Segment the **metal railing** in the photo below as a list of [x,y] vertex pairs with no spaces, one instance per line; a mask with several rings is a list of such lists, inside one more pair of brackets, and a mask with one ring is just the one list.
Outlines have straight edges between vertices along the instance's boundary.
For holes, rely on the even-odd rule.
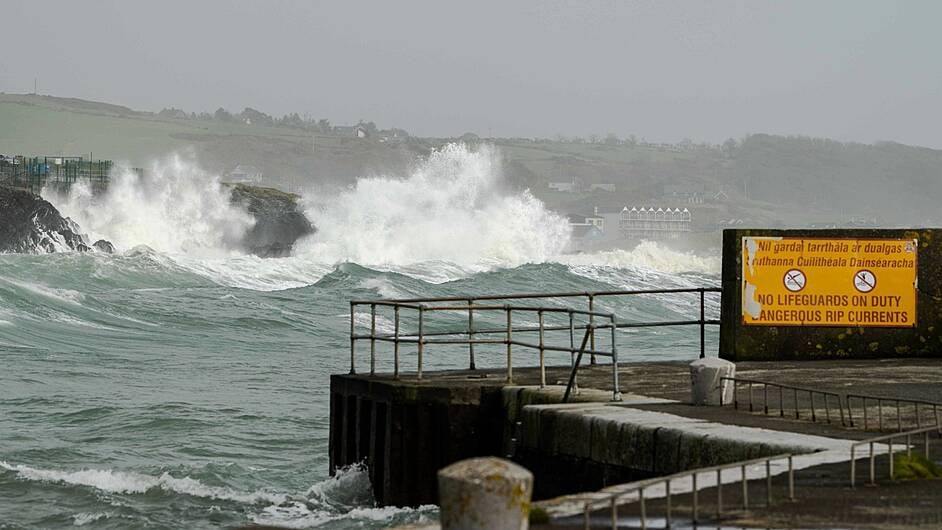
[[36,193],[40,192],[46,184],[53,184],[69,186],[81,180],[86,181],[95,186],[102,187],[107,186],[114,162],[106,160],[92,160],[77,156],[70,157],[56,156],[24,157],[26,156],[3,156],[0,160],[0,182],[12,187],[26,189]]
[[788,453],[696,469],[622,485],[618,489],[606,497],[589,500],[583,504],[583,523],[586,530],[592,529],[591,514],[593,510],[609,508],[611,530],[618,530],[618,512],[619,502],[638,500],[640,516],[640,527],[645,530],[647,517],[645,490],[653,486],[664,484],[665,493],[665,517],[666,527],[670,528],[673,516],[671,483],[690,478],[692,482],[691,520],[696,524],[699,518],[699,491],[697,481],[698,477],[710,473],[715,473],[716,493],[715,514],[719,518],[723,511],[723,492],[722,473],[727,470],[739,470],[742,495],[742,509],[749,509],[749,494],[747,468],[765,464],[765,478],[766,506],[771,506],[773,500],[771,462],[787,460],[788,466],[787,478],[789,500],[794,500],[794,477],[793,454]]
[[[812,422],[817,422],[817,417],[815,403],[815,395],[821,396],[823,399],[826,423],[831,424],[831,400],[836,401],[836,406],[842,426],[846,426],[842,396],[838,393],[766,381],[734,377],[722,377],[720,382],[731,382],[733,386],[733,403],[734,409],[738,410],[740,401],[738,388],[742,385],[746,385],[748,389],[748,412],[754,412],[754,386],[762,386],[762,410],[765,415],[777,407],[769,408],[769,388],[777,389],[778,399],[778,411],[780,417],[785,417],[786,408],[785,403],[786,391],[792,398],[792,407],[787,408],[794,411],[794,419],[801,419],[799,401],[799,394],[808,394],[810,401],[810,417]],[[721,406],[725,405],[723,398],[724,392],[720,392]]]
[[869,445],[869,467],[870,485],[876,485],[875,474],[875,457],[874,444],[886,441],[888,446],[889,475],[890,479],[894,480],[894,446],[893,441],[905,437],[905,445],[907,457],[911,456],[913,437],[922,434],[924,438],[924,455],[926,459],[930,459],[930,433],[934,432],[942,437],[942,430],[938,424],[929,427],[925,427],[904,432],[899,432],[872,438],[851,444],[851,464],[850,481],[852,489],[856,487],[856,448]]
[[[831,424],[832,409],[836,409],[842,427],[870,429],[873,422],[867,403],[876,403],[877,412],[875,426],[879,432],[892,423],[884,420],[884,404],[889,404],[890,410],[895,406],[895,428],[902,433],[906,425],[904,418],[913,422],[918,429],[923,426],[942,425],[939,420],[939,413],[942,403],[930,401],[895,397],[860,394],[846,394],[761,380],[733,377],[721,377],[721,384],[729,382],[733,385],[733,407],[738,411],[743,400],[739,398],[742,393],[741,387],[745,386],[748,400],[745,405],[750,413],[759,410],[765,414],[777,412],[780,417],[793,413],[795,419],[802,419],[801,413],[804,409],[798,399],[807,394],[811,422],[817,422],[819,418],[814,396],[819,396],[823,402],[825,423]],[[859,403],[859,414],[855,417],[862,417],[863,423],[855,422],[854,407],[855,402]],[[761,387],[762,400],[757,404],[754,386]],[[720,392],[721,406],[729,404],[724,401],[725,392]],[[777,400],[769,400],[770,387],[773,395],[777,393]],[[904,414],[903,409],[910,406],[912,414]],[[787,397],[791,397],[791,406],[786,406]]]
[[[700,327],[700,358],[705,356],[705,326],[721,324],[719,320],[706,318],[705,301],[707,293],[721,293],[720,288],[685,288],[640,290],[542,293],[373,300],[355,300],[350,302],[350,374],[356,374],[356,342],[366,340],[370,342],[370,375],[376,375],[377,342],[391,343],[393,347],[393,377],[400,377],[400,344],[415,344],[417,356],[416,377],[421,380],[423,376],[425,351],[430,344],[468,345],[468,369],[476,369],[475,345],[504,345],[506,349],[506,371],[508,383],[513,381],[513,346],[539,351],[540,385],[546,385],[545,352],[570,353],[573,369],[572,384],[581,354],[589,354],[593,365],[598,357],[612,358],[613,398],[618,398],[617,373],[618,354],[616,332],[620,329],[694,325]],[[622,322],[612,313],[595,310],[597,300],[604,297],[659,295],[665,294],[697,294],[699,298],[699,319],[639,322]],[[447,329],[428,329],[426,316],[432,314],[462,314],[458,327],[451,322]],[[555,301],[580,298],[586,301],[586,309],[545,305],[521,305],[522,301]],[[377,310],[392,310],[393,332],[377,332]],[[503,313],[505,325],[476,327],[475,318],[483,314]],[[370,325],[369,333],[356,333],[357,307],[369,307]],[[547,332],[568,332],[568,344],[563,345],[547,343]],[[514,314],[528,314],[537,318],[537,325],[514,325]],[[418,329],[402,330],[403,311],[413,312]],[[597,330],[610,331],[610,349],[602,349],[597,342]],[[544,319],[549,315],[564,316],[563,324],[547,324]],[[519,336],[526,333],[538,334],[537,342],[521,340]],[[584,333],[581,345],[577,347],[577,331]]]
[[867,406],[867,401],[876,402],[877,408],[877,422],[878,430],[882,431],[884,426],[883,403],[890,403],[895,404],[896,410],[896,427],[899,432],[903,432],[903,405],[909,405],[913,406],[913,413],[916,428],[922,427],[921,406],[926,410],[931,410],[931,421],[927,425],[940,425],[938,409],[942,407],[941,403],[924,400],[857,394],[846,394],[846,400],[850,425],[854,426],[853,408],[852,404],[854,400],[859,400],[863,421],[863,429],[868,430],[870,421]]

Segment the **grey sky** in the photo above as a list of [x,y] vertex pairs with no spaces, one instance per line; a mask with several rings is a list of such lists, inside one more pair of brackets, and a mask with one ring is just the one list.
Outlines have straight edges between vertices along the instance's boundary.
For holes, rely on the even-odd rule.
[[942,2],[803,1],[799,2],[441,2],[136,1],[62,2],[0,0],[0,91],[29,93],[37,76],[41,93],[109,101],[151,111],[174,105],[192,111],[253,107],[276,115],[295,111],[339,123],[372,120],[382,127],[398,126],[420,135],[457,135],[466,131],[503,136],[633,134],[655,141],[718,141],[751,133],[802,134],[868,142],[884,139],[942,148],[942,31]]

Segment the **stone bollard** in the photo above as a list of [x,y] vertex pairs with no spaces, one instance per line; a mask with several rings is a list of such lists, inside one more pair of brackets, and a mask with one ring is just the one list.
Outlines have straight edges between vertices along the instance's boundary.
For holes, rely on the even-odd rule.
[[463,460],[442,469],[438,472],[440,515],[442,530],[525,530],[529,528],[529,509],[533,486],[533,476],[530,471],[512,462],[494,457],[482,457]]
[[718,405],[731,402],[733,397],[733,382],[721,381],[721,377],[735,377],[735,364],[731,362],[717,358],[701,358],[690,363],[690,369],[692,389],[692,403],[696,405]]

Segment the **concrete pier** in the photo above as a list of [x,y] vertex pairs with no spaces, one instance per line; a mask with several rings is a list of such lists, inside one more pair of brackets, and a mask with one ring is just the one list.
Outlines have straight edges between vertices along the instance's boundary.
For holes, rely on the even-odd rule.
[[[726,407],[691,406],[688,362],[626,363],[620,366],[622,403],[610,403],[610,388],[610,365],[585,366],[580,372],[581,392],[573,404],[559,405],[568,367],[547,369],[548,388],[538,389],[538,369],[517,369],[513,386],[506,385],[501,371],[426,372],[421,382],[405,373],[399,381],[390,376],[336,375],[331,378],[331,422],[330,455],[331,469],[365,461],[379,502],[386,505],[415,505],[437,503],[436,471],[458,460],[478,456],[510,457],[535,473],[535,500],[586,491],[706,465],[721,464],[771,454],[845,450],[851,441],[874,436],[874,432],[809,421],[811,402],[800,396],[801,420],[788,415],[750,413]],[[891,362],[872,360],[737,363],[737,377],[753,378],[820,389],[942,401],[942,362],[932,359],[896,359]]]

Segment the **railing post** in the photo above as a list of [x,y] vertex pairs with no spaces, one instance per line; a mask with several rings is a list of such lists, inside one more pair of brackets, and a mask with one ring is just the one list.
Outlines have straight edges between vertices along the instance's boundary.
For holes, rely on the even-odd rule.
[[[588,294],[588,311],[590,312],[589,317],[589,325],[591,330],[590,341],[590,350],[594,351],[596,350],[594,320],[594,297],[592,294]],[[596,365],[596,357],[593,352],[590,356],[590,365]]]
[[763,383],[763,391],[764,399],[763,397],[764,414],[767,415],[769,411],[768,402],[768,383]]
[[612,530],[617,530],[618,524],[618,512],[617,497],[613,496],[610,502],[611,503],[610,507],[611,527]]
[[[574,340],[575,327],[574,326],[574,316],[572,311],[570,310],[568,314],[569,318],[570,347],[571,359],[571,367],[574,368],[576,361],[576,352]],[[578,386],[576,376],[573,376],[573,390],[576,390]]]
[[893,475],[894,470],[894,466],[893,443],[893,438],[891,437],[888,441],[888,450],[889,472],[889,478],[892,482],[894,479]]
[[[854,424],[852,408],[850,394],[845,396],[846,401],[846,405],[848,414],[848,419],[849,427],[853,428]],[[841,408],[841,414],[842,426],[844,426],[844,415],[843,410],[844,403],[843,403],[840,395],[838,395],[838,403]]]
[[770,460],[766,460],[765,464],[766,474],[766,483],[767,503],[767,507],[771,507],[772,501],[772,478],[770,466]]
[[420,305],[418,311],[419,311],[418,334],[417,361],[417,379],[422,381],[423,371],[424,334],[424,309],[422,305]]
[[584,530],[590,530],[590,512],[589,503],[585,503],[583,507],[583,514]]
[[856,471],[856,461],[855,454],[856,446],[851,444],[851,475],[850,473],[851,487],[852,489],[856,487],[855,485]]
[[544,315],[542,310],[538,310],[539,341],[539,358],[540,380],[540,389],[545,388],[546,384],[545,357],[544,330]]
[[646,529],[646,507],[644,493],[644,488],[642,487],[639,491],[640,525],[641,529],[644,530]]
[[613,313],[610,318],[611,326],[611,346],[613,373],[613,401],[621,401],[622,399],[619,385],[618,362],[618,357],[616,341],[616,333],[617,329],[615,317]]
[[796,419],[800,419],[799,407],[798,396],[798,392],[797,388],[793,388],[793,393],[795,412],[795,417]]
[[717,469],[716,472],[717,501],[716,514],[717,518],[721,518],[722,508],[722,484],[721,469]]
[[788,459],[788,479],[789,501],[795,501],[794,488],[794,477],[793,458],[790,454],[787,459]]
[[741,469],[742,490],[743,506],[744,510],[748,509],[748,482],[746,472],[746,466],[742,464]]
[[869,443],[870,455],[870,485],[875,485],[875,464],[874,443],[872,442]]
[[811,414],[812,422],[816,422],[815,402],[814,401],[814,391],[809,390],[809,394],[811,410]]
[[698,492],[697,477],[697,473],[694,471],[692,474],[692,521],[695,525],[698,521]]
[[878,429],[881,433],[883,430],[883,424],[882,403],[882,399],[878,398],[877,397],[878,407]]
[[355,325],[354,323],[355,305],[352,301],[350,304],[350,375],[356,375],[355,362]]
[[468,298],[468,328],[469,350],[469,370],[476,370],[475,355],[474,332],[473,307],[474,299]]
[[782,386],[778,386],[779,391],[780,405],[780,417],[784,417],[784,389]]
[[507,365],[506,372],[508,384],[512,384],[513,380],[512,351],[512,321],[511,310],[509,306],[505,306],[506,316],[506,361]]
[[375,375],[376,358],[375,354],[376,334],[376,304],[371,304],[371,322],[370,345],[370,377]]
[[700,319],[699,323],[700,327],[700,359],[705,358],[705,304],[704,300],[705,296],[703,288],[699,288],[700,315]]
[[666,503],[665,524],[666,528],[670,528],[671,526],[671,487],[670,479],[666,479],[665,483],[666,495]]
[[394,374],[394,379],[399,379],[399,349],[400,341],[399,337],[400,333],[400,308],[397,304],[394,309]]

